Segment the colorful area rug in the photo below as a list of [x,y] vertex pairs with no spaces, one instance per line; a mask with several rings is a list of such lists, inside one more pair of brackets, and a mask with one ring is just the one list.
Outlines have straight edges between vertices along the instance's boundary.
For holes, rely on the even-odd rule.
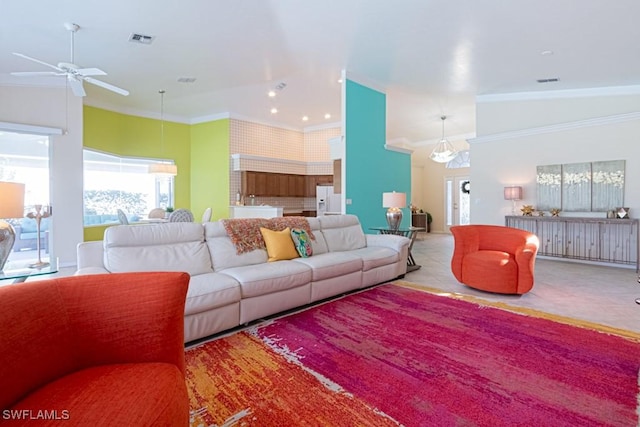
[[563,323],[520,313],[419,290],[398,283],[384,285],[296,313],[186,350],[187,375],[192,411],[192,426],[507,426],[638,426],[640,343],[631,333],[627,337]]

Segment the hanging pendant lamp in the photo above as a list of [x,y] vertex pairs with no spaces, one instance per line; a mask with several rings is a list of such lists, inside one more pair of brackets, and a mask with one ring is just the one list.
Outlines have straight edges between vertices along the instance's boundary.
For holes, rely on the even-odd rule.
[[[156,175],[165,176],[177,176],[177,165],[172,163],[164,162],[158,162],[149,165],[148,169],[148,173]],[[161,153],[164,157],[164,97],[165,91],[161,89],[159,92],[161,96]]]
[[446,116],[441,116],[442,124],[442,136],[440,140],[430,155],[430,159],[436,162],[441,163],[446,163],[454,159],[458,154],[452,143],[445,138],[444,133],[444,123]]

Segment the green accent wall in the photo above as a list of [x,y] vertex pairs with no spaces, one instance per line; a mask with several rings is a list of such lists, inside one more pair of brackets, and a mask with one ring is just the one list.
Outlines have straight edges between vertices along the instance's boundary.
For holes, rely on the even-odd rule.
[[[386,95],[348,79],[346,83],[344,104],[345,140],[346,199],[351,199],[351,204],[346,206],[346,212],[358,216],[365,233],[375,233],[370,227],[386,226],[386,208],[382,208],[382,193],[394,191],[407,193],[407,204],[411,199],[411,158],[409,154],[390,151],[384,148],[386,141]],[[410,211],[404,206],[402,227],[410,226]]]
[[217,220],[223,218],[228,218],[229,210],[229,180],[230,156],[229,149],[230,119],[223,119],[216,121],[192,125],[191,132],[191,206],[197,221],[207,207],[212,207],[212,220]]
[[[160,120],[128,115],[88,106],[83,106],[83,147],[123,156],[174,159],[178,168],[178,174],[175,178],[175,207],[191,208],[191,125],[164,121],[164,144],[161,143],[161,124]],[[105,227],[84,227],[84,241],[95,240],[102,240]]]

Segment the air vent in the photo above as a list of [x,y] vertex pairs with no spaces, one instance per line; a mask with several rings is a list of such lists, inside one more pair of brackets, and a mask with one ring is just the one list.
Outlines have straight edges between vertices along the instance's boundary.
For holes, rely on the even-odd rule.
[[549,78],[545,79],[537,79],[537,82],[540,83],[546,83],[557,82],[560,80],[557,78]]
[[196,79],[195,77],[179,77],[177,80],[178,82],[183,83],[193,83],[197,80]]
[[151,44],[155,38],[155,36],[150,36],[137,33],[132,33],[130,36],[129,41],[144,44]]

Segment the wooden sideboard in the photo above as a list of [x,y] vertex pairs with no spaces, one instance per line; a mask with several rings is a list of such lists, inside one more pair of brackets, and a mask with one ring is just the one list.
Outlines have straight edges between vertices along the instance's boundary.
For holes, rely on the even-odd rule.
[[527,230],[535,234],[540,239],[540,246],[538,254],[542,256],[556,257],[594,262],[631,265],[635,266],[637,272],[639,267],[638,219],[617,219],[595,218],[520,216],[505,216],[505,226]]

